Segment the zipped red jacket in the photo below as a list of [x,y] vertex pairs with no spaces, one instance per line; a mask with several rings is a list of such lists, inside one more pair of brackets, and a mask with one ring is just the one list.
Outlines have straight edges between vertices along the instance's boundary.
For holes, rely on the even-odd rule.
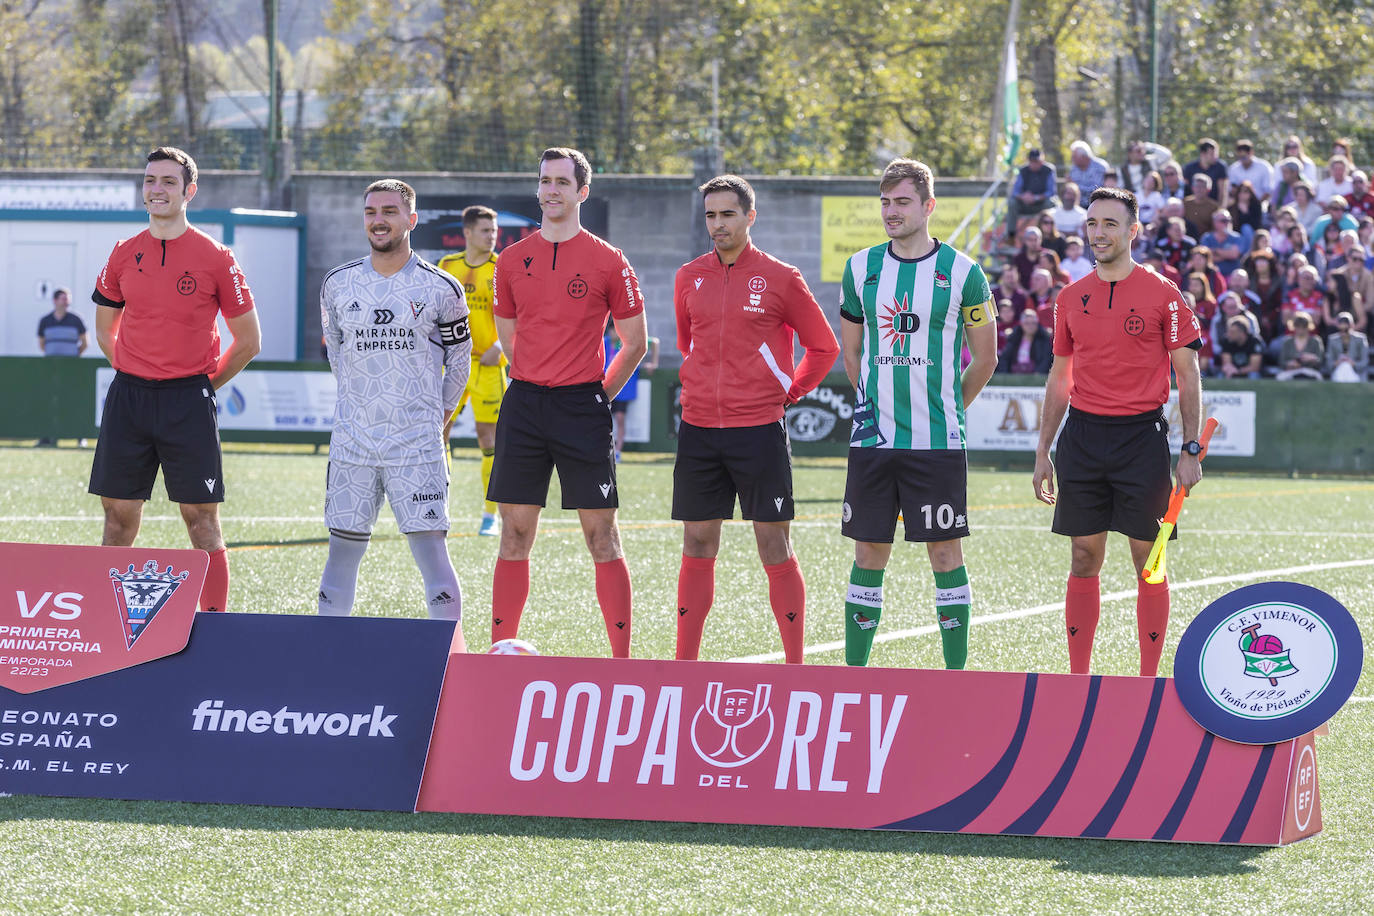
[[[731,266],[723,266],[714,250],[682,266],[676,274],[674,297],[678,344],[684,360],[680,371],[682,419],[695,426],[714,428],[764,425],[781,419],[785,409],[815,387],[835,364],[840,351],[834,332],[799,270],[757,249],[751,242]],[[794,368],[794,332],[806,352]]]

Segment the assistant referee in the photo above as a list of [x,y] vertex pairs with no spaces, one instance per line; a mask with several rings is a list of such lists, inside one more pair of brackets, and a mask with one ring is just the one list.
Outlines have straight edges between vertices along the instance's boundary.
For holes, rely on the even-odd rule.
[[[231,249],[189,225],[185,209],[197,190],[197,167],[191,156],[179,148],[159,147],[148,154],[141,195],[149,215],[149,229],[116,244],[93,290],[98,344],[117,372],[106,397],[88,492],[101,496],[105,515],[102,545],[132,546],[139,530],[142,512],[160,466],[169,500],[178,503],[192,546],[210,553],[210,562],[200,600],[201,611],[224,611],[230,578],[218,510],[225,494],[214,392],[245,367],[261,348],[260,328],[251,292]],[[216,320],[222,312],[233,341],[222,355]]]
[[[1201,390],[1197,354],[1201,332],[1196,316],[1171,282],[1131,260],[1131,246],[1139,231],[1137,201],[1130,191],[1102,187],[1091,194],[1084,229],[1097,263],[1095,271],[1063,289],[1057,299],[1054,323],[1054,359],[1046,387],[1033,479],[1036,498],[1055,507],[1053,531],[1071,537],[1072,557],[1066,597],[1066,625],[1071,672],[1088,674],[1100,608],[1099,573],[1103,565],[1108,530],[1126,534],[1137,574],[1144,568],[1167,506],[1171,488],[1168,425],[1162,410],[1169,394],[1171,368],[1176,378],[1184,443],[1176,468],[1177,483],[1189,489],[1200,481]],[[1156,676],[1169,615],[1168,581],[1152,584],[1137,576],[1137,610],[1141,676]],[[1056,446],[1057,471],[1048,453],[1067,409],[1068,417]]]

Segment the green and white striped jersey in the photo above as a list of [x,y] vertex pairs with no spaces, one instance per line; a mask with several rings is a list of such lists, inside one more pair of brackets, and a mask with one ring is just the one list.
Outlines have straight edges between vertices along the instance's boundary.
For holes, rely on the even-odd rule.
[[916,260],[903,260],[892,254],[888,242],[856,253],[847,260],[843,281],[841,318],[864,326],[863,345],[850,446],[922,450],[966,448],[965,413],[960,383],[964,328],[986,325],[995,319],[989,287],[981,266],[964,254],[938,240],[930,253]]

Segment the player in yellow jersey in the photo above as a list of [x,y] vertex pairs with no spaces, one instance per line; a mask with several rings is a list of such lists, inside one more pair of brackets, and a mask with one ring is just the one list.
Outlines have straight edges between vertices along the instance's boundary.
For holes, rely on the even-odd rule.
[[493,277],[497,258],[493,251],[497,236],[497,213],[486,206],[473,205],[462,211],[465,251],[444,256],[437,265],[451,274],[463,284],[470,313],[470,326],[472,337],[472,365],[467,386],[456,410],[444,428],[445,443],[453,422],[465,403],[471,402],[479,447],[482,455],[481,476],[484,506],[479,535],[495,535],[497,531],[496,505],[485,498],[495,454],[495,431],[501,403],[507,384],[507,360],[497,335],[493,313]]

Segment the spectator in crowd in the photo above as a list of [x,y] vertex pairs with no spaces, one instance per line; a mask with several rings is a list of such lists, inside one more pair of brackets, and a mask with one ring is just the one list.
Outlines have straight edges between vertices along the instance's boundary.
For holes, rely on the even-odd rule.
[[1042,326],[1048,329],[1053,334],[1053,319],[1057,290],[1054,286],[1052,277],[1049,271],[1043,268],[1037,268],[1032,273],[1029,291],[1029,303],[1028,307],[1035,310]]
[[1102,185],[1103,179],[1109,166],[1107,162],[1094,154],[1091,146],[1083,140],[1076,140],[1070,146],[1070,157],[1071,163],[1068,178],[1076,184],[1083,197],[1090,197],[1093,191]]
[[1014,264],[1008,263],[1002,268],[997,285],[992,290],[992,295],[995,300],[1009,299],[1014,311],[1010,321],[1014,324],[1015,318],[1028,302],[1028,295],[1025,287],[1021,282],[1019,269]]
[[1226,279],[1216,266],[1212,249],[1207,246],[1199,244],[1190,251],[1187,266],[1187,273],[1202,273],[1207,279],[1214,300],[1227,290]]
[[1341,155],[1335,155],[1328,160],[1328,175],[1316,183],[1315,198],[1319,204],[1324,205],[1335,195],[1345,196],[1351,193],[1353,188],[1349,175],[1350,167],[1348,159]]
[[1164,205],[1165,199],[1162,189],[1162,177],[1158,171],[1150,171],[1143,177],[1139,192],[1137,190],[1139,220],[1143,225],[1148,227],[1154,224]]
[[1280,380],[1304,379],[1321,379],[1324,360],[1324,349],[1321,339],[1313,333],[1313,323],[1308,313],[1297,310],[1288,321],[1289,334],[1281,340],[1279,356],[1279,371],[1275,377]]
[[1059,233],[1052,214],[1048,212],[1043,212],[1037,218],[1036,224],[1041,231],[1043,248],[1053,251],[1062,258],[1065,247],[1065,236]]
[[1304,181],[1295,186],[1294,191],[1295,200],[1293,207],[1299,224],[1301,224],[1310,238],[1314,224],[1325,214],[1325,209],[1316,202],[1311,186]]
[[1302,177],[1314,187],[1318,180],[1318,175],[1316,166],[1312,159],[1306,154],[1301,140],[1295,135],[1290,135],[1285,142],[1283,148],[1283,156],[1291,157],[1298,161]]
[[1245,319],[1250,332],[1257,338],[1261,338],[1261,325],[1254,311],[1248,308],[1240,294],[1233,290],[1229,290],[1219,299],[1217,313],[1212,320],[1212,340],[1220,342],[1224,337],[1227,322],[1234,317],[1241,317]]
[[1052,164],[1045,162],[1039,149],[1032,148],[1027,151],[1027,162],[1018,171],[1008,198],[1006,232],[1008,239],[1015,239],[1021,217],[1057,207],[1060,201],[1056,195],[1057,179],[1055,168]]
[[1144,258],[1145,266],[1159,274],[1177,287],[1182,285],[1182,279],[1179,271],[1167,262],[1165,252],[1156,246],[1147,251]]
[[1181,201],[1189,194],[1189,187],[1182,177],[1182,167],[1176,161],[1170,160],[1160,170],[1163,183],[1160,190],[1166,200],[1173,199]]
[[1248,138],[1236,141],[1235,150],[1237,158],[1228,168],[1228,177],[1233,188],[1248,181],[1254,193],[1263,199],[1272,193],[1274,184],[1274,167],[1267,161],[1254,155],[1253,144]]
[[1317,328],[1325,324],[1327,311],[1325,291],[1319,287],[1319,273],[1316,267],[1310,264],[1303,264],[1296,272],[1296,285],[1289,289],[1283,304],[1295,315],[1304,314],[1308,317],[1313,328]]
[[1352,188],[1351,193],[1346,198],[1349,208],[1349,212],[1357,221],[1364,217],[1374,215],[1374,194],[1370,188],[1367,173],[1361,170],[1354,170],[1350,177]]
[[1329,258],[1322,273],[1324,278],[1329,276],[1330,271],[1343,266],[1349,261],[1349,253],[1356,248],[1364,248],[1359,239],[1358,232],[1354,230],[1340,230],[1338,241],[1339,252]]
[[1050,273],[1056,291],[1069,283],[1069,276],[1062,266],[1061,260],[1056,252],[1047,248],[1042,250],[1038,260],[1037,266],[1046,270]]
[[1224,337],[1217,346],[1217,368],[1220,377],[1257,379],[1261,377],[1264,348],[1262,341],[1253,332],[1244,316],[1236,315],[1227,319]]
[[1235,296],[1239,304],[1248,309],[1259,308],[1262,301],[1259,295],[1250,288],[1250,279],[1247,270],[1243,267],[1236,267],[1227,277],[1228,289],[1226,294],[1222,297],[1218,297],[1219,304],[1225,296]]
[[38,347],[45,357],[69,357],[80,356],[88,347],[87,331],[84,322],[76,313],[69,311],[70,301],[70,291],[62,286],[53,290],[51,298],[53,310],[39,320],[37,331]]
[[1239,231],[1244,231],[1241,227],[1248,227],[1251,232],[1262,228],[1264,224],[1264,215],[1263,200],[1247,179],[1233,184],[1234,191],[1229,209],[1234,227]]
[[999,355],[1005,346],[1010,332],[1018,326],[1017,313],[1010,299],[1002,298],[996,300],[998,306],[997,329],[997,346]]
[[[1360,218],[1360,225],[1357,231],[1357,238],[1361,246],[1368,252],[1374,249],[1374,218],[1366,216]],[[1374,269],[1374,258],[1367,258],[1367,266]]]
[[[1181,274],[1187,262],[1189,254],[1197,243],[1195,238],[1187,233],[1184,219],[1180,216],[1169,216],[1165,223],[1163,236],[1158,240],[1157,247],[1163,253],[1165,261],[1173,268]],[[1176,202],[1171,202],[1169,206],[1177,210]]]
[[1291,243],[1289,239],[1289,230],[1298,223],[1296,209],[1290,205],[1273,212],[1272,221],[1272,230],[1270,234],[1270,244],[1271,248],[1280,261],[1285,261],[1292,252]]
[[1374,303],[1374,271],[1366,266],[1366,249],[1356,243],[1350,250],[1345,263],[1329,271],[1327,278],[1328,289],[1336,296],[1336,306],[1342,314],[1352,314],[1354,330],[1363,332],[1367,330],[1368,310]]
[[1330,156],[1340,155],[1353,162],[1354,158],[1353,153],[1353,139],[1346,137],[1338,137],[1333,141]]
[[1032,273],[1036,268],[1040,254],[1043,249],[1042,244],[1043,235],[1037,226],[1028,226],[1021,233],[1022,244],[1012,260],[1013,265],[1018,269],[1022,284],[1029,287]]
[[1192,272],[1187,275],[1185,292],[1189,293],[1193,301],[1193,309],[1199,320],[1199,325],[1202,330],[1205,342],[1210,333],[1211,324],[1218,311],[1217,298],[1211,287],[1206,274],[1199,272]]
[[1120,188],[1120,173],[1114,167],[1108,167],[1104,174],[1101,187]]
[[[1209,319],[1208,321],[1198,321],[1199,331],[1198,349],[1196,355],[1201,376],[1207,376],[1211,374],[1212,358],[1213,352],[1209,334],[1211,323]],[[1181,291],[1181,298],[1188,308],[1196,313],[1199,304],[1191,292]]]
[[1081,234],[1083,224],[1086,218],[1086,211],[1080,204],[1081,193],[1078,185],[1071,181],[1065,182],[1061,190],[1061,205],[1052,211],[1056,227],[1059,234],[1064,236],[1076,234]]
[[1338,194],[1332,196],[1325,204],[1326,213],[1315,221],[1314,225],[1309,229],[1312,239],[1322,241],[1329,225],[1336,225],[1338,231],[1345,230],[1357,231],[1359,224],[1358,219],[1350,215],[1347,200],[1343,195]]
[[1212,194],[1213,182],[1210,176],[1203,172],[1198,172],[1191,177],[1192,193],[1183,201],[1184,218],[1188,226],[1189,234],[1197,238],[1210,227],[1212,214],[1222,206]]
[[1051,333],[1042,326],[1035,310],[1026,308],[1021,314],[1019,324],[1010,333],[1004,347],[1000,352],[996,371],[1001,373],[1047,375],[1053,360],[1053,346]]
[[1286,157],[1278,162],[1275,172],[1275,177],[1270,197],[1270,212],[1274,213],[1283,207],[1295,204],[1294,189],[1301,182],[1306,180],[1302,173],[1302,163],[1294,157]]
[[1319,276],[1325,276],[1330,262],[1334,259],[1340,259],[1342,251],[1340,239],[1341,231],[1338,224],[1330,222],[1319,222],[1321,232],[1312,237],[1308,253],[1308,258],[1310,263],[1317,268]]
[[1061,262],[1061,266],[1069,278],[1070,282],[1075,282],[1094,270],[1094,263],[1084,255],[1085,248],[1083,240],[1077,236],[1069,236],[1066,240],[1066,256]]
[[1330,334],[1327,340],[1325,358],[1325,374],[1334,381],[1352,382],[1365,380],[1369,366],[1369,348],[1367,336],[1354,328],[1354,317],[1348,312],[1342,311],[1336,318],[1336,331]]
[[[1167,148],[1159,145],[1138,140],[1132,140],[1127,144],[1126,159],[1119,168],[1121,187],[1141,196],[1145,176],[1156,171],[1165,163],[1172,159],[1172,152]],[[1142,217],[1141,222],[1149,223]]]
[[1215,266],[1223,275],[1228,275],[1239,266],[1251,247],[1253,231],[1249,225],[1242,226],[1239,233],[1232,226],[1232,217],[1227,209],[1218,209],[1212,215],[1211,231],[1202,235],[1199,239],[1199,245],[1210,248],[1213,254]]
[[1202,138],[1198,144],[1198,158],[1183,166],[1183,180],[1196,190],[1194,179],[1197,174],[1206,174],[1210,179],[1208,193],[1220,205],[1229,199],[1229,173],[1227,167],[1219,160],[1219,149],[1216,141],[1210,138]]
[[1305,227],[1300,223],[1290,228],[1288,235],[1291,252],[1285,263],[1286,271],[1284,282],[1286,287],[1290,288],[1296,285],[1298,268],[1311,263],[1310,258],[1311,249]]

